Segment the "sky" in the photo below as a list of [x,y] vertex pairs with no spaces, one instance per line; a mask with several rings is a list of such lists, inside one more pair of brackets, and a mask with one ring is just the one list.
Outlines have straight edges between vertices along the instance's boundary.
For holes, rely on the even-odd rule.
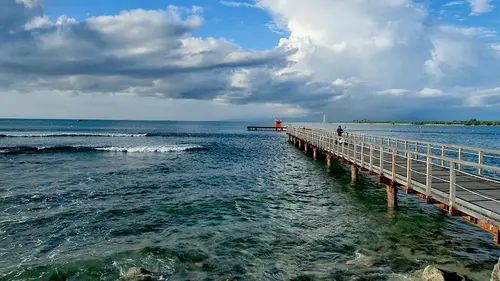
[[251,0],[245,1],[201,0],[129,0],[113,1],[91,0],[0,0],[0,118],[48,118],[166,120],[269,120],[274,119],[320,121],[324,112],[330,121],[371,120],[446,120],[467,119],[500,120],[500,40],[498,36],[500,0]]

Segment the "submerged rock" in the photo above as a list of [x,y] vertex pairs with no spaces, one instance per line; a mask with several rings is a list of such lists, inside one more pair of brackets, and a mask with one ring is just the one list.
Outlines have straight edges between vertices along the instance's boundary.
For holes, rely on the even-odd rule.
[[126,280],[137,281],[148,281],[152,280],[151,272],[143,268],[139,267],[132,267],[127,270],[127,271],[124,276]]
[[500,281],[500,257],[498,261],[498,262],[494,267],[491,277],[491,281]]
[[425,281],[466,281],[470,280],[467,277],[459,275],[459,274],[442,270],[432,265],[428,265],[424,270],[422,274],[422,280]]
[[422,276],[422,280],[425,281],[446,281],[445,277],[444,276],[444,272],[443,272],[434,266],[430,265],[425,268],[423,273]]

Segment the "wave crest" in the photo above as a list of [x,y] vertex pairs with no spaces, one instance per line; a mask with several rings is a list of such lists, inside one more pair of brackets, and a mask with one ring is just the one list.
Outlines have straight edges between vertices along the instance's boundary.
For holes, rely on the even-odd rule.
[[63,133],[44,133],[36,134],[38,133],[18,134],[0,134],[0,137],[7,138],[25,138],[48,137],[145,137],[149,134],[143,133],[145,134],[121,133],[78,133],[67,132]]
[[157,152],[161,153],[181,151],[200,149],[204,149],[202,146],[194,145],[178,145],[174,146],[152,146],[130,147],[112,147],[96,148],[96,150],[102,151],[117,152],[146,153]]
[[23,154],[50,153],[77,152],[111,152],[134,153],[160,153],[177,152],[193,150],[202,150],[207,148],[197,145],[167,145],[165,146],[148,146],[126,147],[96,147],[74,146],[63,146],[41,147],[20,146],[10,147],[0,147],[0,154],[12,155]]

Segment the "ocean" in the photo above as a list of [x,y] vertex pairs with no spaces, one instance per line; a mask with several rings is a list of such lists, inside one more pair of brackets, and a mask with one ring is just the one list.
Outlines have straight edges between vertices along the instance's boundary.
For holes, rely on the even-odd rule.
[[[488,280],[494,265],[500,256],[500,247],[493,245],[492,235],[457,218],[453,218],[413,196],[399,193],[400,207],[394,214],[386,209],[386,193],[376,178],[363,174],[357,184],[351,184],[348,168],[335,161],[329,170],[323,161],[313,161],[288,142],[286,134],[277,132],[246,132],[246,125],[269,125],[240,122],[216,122],[21,120],[0,119],[0,280],[126,280],[126,271],[132,267],[142,267],[152,272],[152,280],[410,280],[430,264],[466,275],[473,280]],[[500,127],[372,125],[347,124],[348,131],[500,149]]]

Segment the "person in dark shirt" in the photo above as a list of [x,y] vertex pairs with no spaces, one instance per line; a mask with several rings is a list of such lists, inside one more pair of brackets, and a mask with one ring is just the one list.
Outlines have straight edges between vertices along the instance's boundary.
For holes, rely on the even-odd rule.
[[339,137],[341,137],[343,133],[343,130],[341,126],[339,125],[337,129],[337,133]]

